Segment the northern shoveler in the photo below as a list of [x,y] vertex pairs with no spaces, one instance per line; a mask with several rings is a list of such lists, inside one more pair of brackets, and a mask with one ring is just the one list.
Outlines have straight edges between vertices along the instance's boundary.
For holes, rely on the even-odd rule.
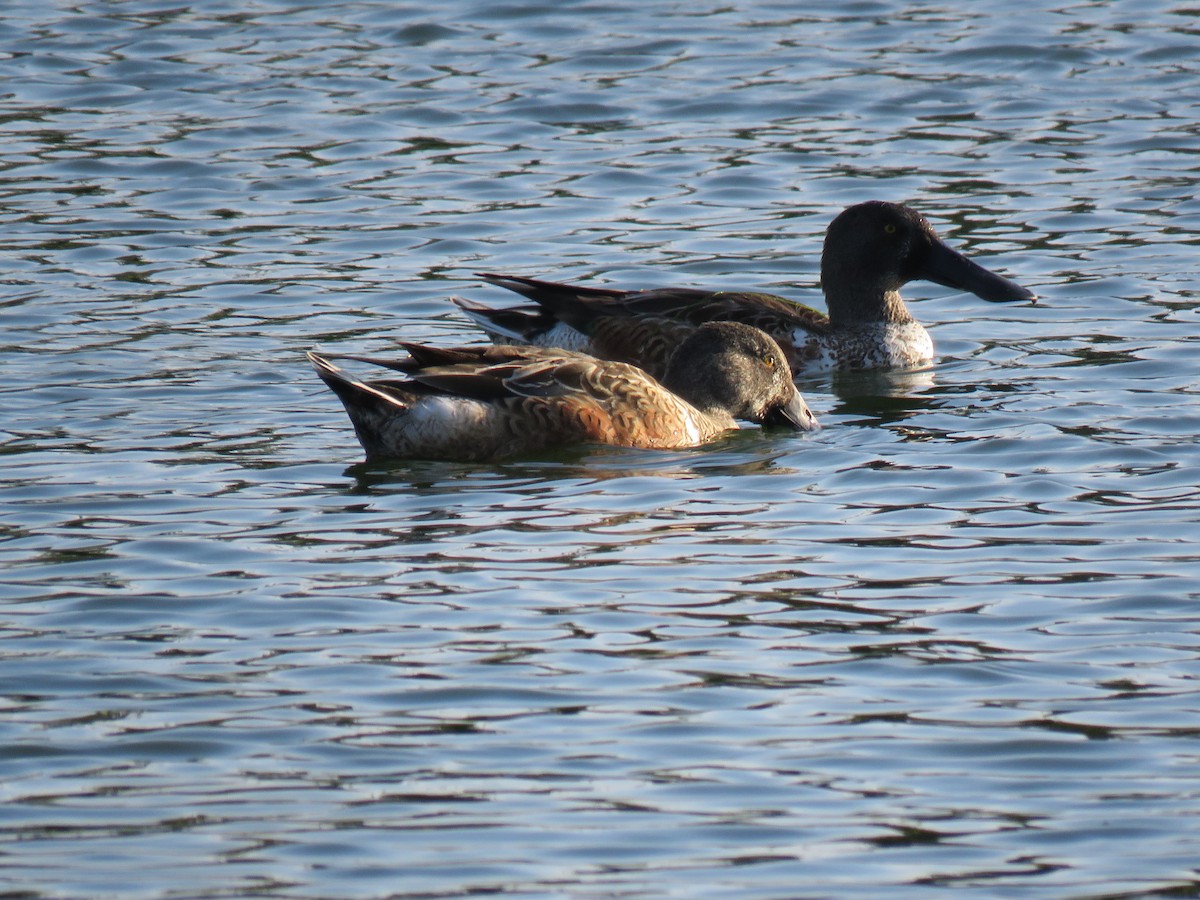
[[912,208],[898,203],[871,201],[848,207],[828,226],[821,261],[821,282],[829,314],[772,294],[679,288],[624,290],[559,284],[517,276],[479,273],[485,281],[513,290],[536,302],[537,306],[497,309],[455,297],[454,302],[495,340],[576,349],[599,357],[630,362],[658,375],[678,339],[648,345],[640,343],[635,324],[641,318],[677,323],[676,337],[705,320],[741,321],[759,328],[780,342],[794,374],[831,370],[921,366],[933,358],[932,339],[907,308],[898,291],[908,281],[922,279],[969,292],[991,302],[1036,301],[1034,293],[968,259],[941,240],[927,220]]
[[735,418],[801,430],[814,430],[818,424],[791,380],[786,359],[776,342],[755,328],[739,323],[709,323],[693,330],[670,360],[661,383],[637,367],[569,351],[523,346],[438,348],[402,342],[409,355],[397,361],[346,357],[396,370],[407,377],[365,381],[353,379],[327,358],[308,353],[317,373],[342,401],[368,458],[399,457],[469,461],[498,459],[553,447],[589,442],[641,448],[680,448],[696,446],[736,426]]

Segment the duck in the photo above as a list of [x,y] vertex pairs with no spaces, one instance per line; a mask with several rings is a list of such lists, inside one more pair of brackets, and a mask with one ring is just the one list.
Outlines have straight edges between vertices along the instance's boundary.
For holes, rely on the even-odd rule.
[[[743,323],[716,322],[699,325],[676,349],[661,381],[633,365],[566,350],[525,345],[484,345],[441,348],[417,343],[399,342],[408,355],[397,360],[307,353],[317,374],[342,402],[369,461],[398,458],[469,462],[500,460],[544,450],[591,443],[646,449],[679,449],[696,447],[738,427],[736,419],[803,432],[820,427],[792,380],[786,358],[777,343],[761,331]],[[370,381],[352,377],[333,361],[336,357],[375,365],[401,374]]]
[[828,313],[773,294],[750,291],[718,291],[687,287],[628,290],[563,284],[515,275],[476,273],[486,282],[509,289],[533,301],[535,306],[496,308],[458,297],[452,301],[494,341],[561,347],[634,364],[652,373],[662,373],[675,342],[639,343],[638,320],[653,319],[676,324],[675,338],[706,321],[741,321],[763,330],[781,345],[794,376],[831,371],[922,367],[932,362],[934,351],[930,333],[912,315],[898,291],[910,281],[921,279],[968,292],[990,302],[1037,302],[1035,293],[969,259],[942,240],[925,217],[907,204],[874,200],[851,205],[836,216],[827,228],[821,259],[821,283]]

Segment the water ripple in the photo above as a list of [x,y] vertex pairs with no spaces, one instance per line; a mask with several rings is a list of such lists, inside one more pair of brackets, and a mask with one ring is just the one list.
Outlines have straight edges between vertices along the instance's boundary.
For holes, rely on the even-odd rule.
[[[798,885],[827,896],[1143,896],[1197,891],[1193,741],[1197,730],[1196,329],[1194,151],[1197,111],[1191,11],[1171,4],[950,9],[882,4],[533,5],[457,2],[438,9],[367,2],[341,7],[216,3],[168,8],[135,1],[64,8],[17,3],[2,23],[4,285],[0,410],[0,582],[6,689],[0,692],[0,884],[28,896],[450,896],[464,893],[791,896]],[[1038,291],[1037,307],[1001,307],[920,282],[904,289],[940,353],[929,371],[807,379],[802,388],[827,428],[811,438],[742,431],[704,450],[665,454],[592,448],[498,465],[362,464],[339,404],[306,372],[305,348],[390,351],[394,340],[476,341],[446,296],[504,302],[470,273],[495,269],[637,287],[672,283],[771,289],[820,306],[818,259],[824,225],[845,204],[876,197],[913,200],[951,242]]]

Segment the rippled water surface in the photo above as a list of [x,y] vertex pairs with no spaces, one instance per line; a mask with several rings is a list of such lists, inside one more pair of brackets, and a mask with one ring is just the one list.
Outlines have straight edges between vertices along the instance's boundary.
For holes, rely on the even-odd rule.
[[[491,892],[526,897],[1132,897],[1200,894],[1200,511],[1196,358],[1200,326],[1200,10],[1165,2],[957,4],[865,2],[302,4],[124,2],[6,4],[0,39],[0,304],[0,894],[28,897],[439,897]],[[940,355],[928,372],[806,378],[801,387],[826,428],[811,438],[745,430],[700,451],[660,453],[591,449],[491,465],[365,465],[341,407],[303,362],[306,348],[384,352],[396,338],[451,343],[480,339],[446,298],[508,301],[471,275],[483,269],[629,286],[680,284],[768,288],[820,306],[816,267],[824,224],[844,206],[870,197],[913,202],[954,245],[1039,292],[1040,305],[998,306],[924,282],[905,289]]]

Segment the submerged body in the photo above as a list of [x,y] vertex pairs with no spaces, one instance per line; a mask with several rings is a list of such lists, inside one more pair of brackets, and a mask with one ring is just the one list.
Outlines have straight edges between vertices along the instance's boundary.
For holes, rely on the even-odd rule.
[[523,346],[474,347],[441,349],[407,343],[408,357],[395,361],[361,360],[401,372],[405,377],[362,381],[349,376],[327,358],[308,354],[319,375],[343,402],[368,459],[399,457],[467,461],[500,459],[550,448],[589,443],[656,449],[694,447],[736,427],[736,418],[808,431],[818,426],[790,378],[786,361],[776,343],[756,329],[733,323],[714,323],[688,337],[660,382],[635,366],[566,351]]
[[637,319],[676,324],[679,336],[706,321],[741,321],[763,330],[780,344],[795,375],[820,371],[920,366],[933,359],[933,343],[926,329],[911,315],[898,291],[909,280],[924,279],[971,292],[991,302],[1036,300],[1030,291],[976,264],[946,245],[918,212],[901,204],[872,201],[847,208],[828,226],[822,258],[821,279],[829,314],[772,294],[671,288],[632,291],[559,284],[516,276],[482,274],[484,280],[515,291],[534,301],[537,306],[495,309],[460,299],[454,301],[496,341],[568,347],[602,357],[628,361],[654,372],[663,370],[668,353],[664,347],[639,343],[636,330]]

